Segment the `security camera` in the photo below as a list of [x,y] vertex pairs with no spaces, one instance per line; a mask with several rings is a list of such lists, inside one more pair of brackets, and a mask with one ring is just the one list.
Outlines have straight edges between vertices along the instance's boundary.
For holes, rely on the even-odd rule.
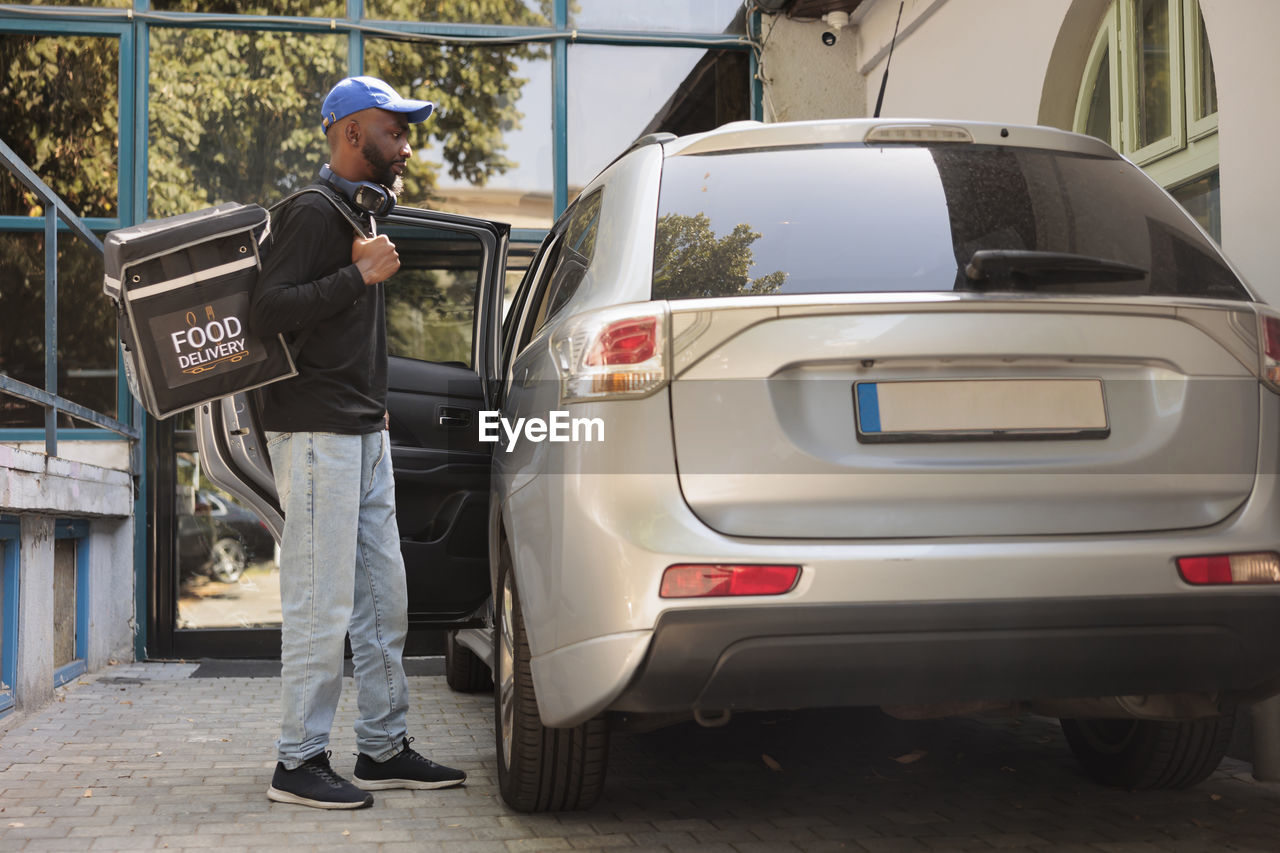
[[826,27],[821,37],[823,44],[829,47],[835,45],[842,29],[850,25],[850,18],[848,12],[829,12],[823,16],[822,20]]

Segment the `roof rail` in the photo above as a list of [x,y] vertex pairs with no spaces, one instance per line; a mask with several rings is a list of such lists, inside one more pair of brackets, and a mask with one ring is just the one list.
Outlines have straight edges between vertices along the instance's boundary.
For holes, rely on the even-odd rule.
[[615,157],[605,168],[606,169],[628,154],[640,148],[655,144],[664,144],[677,138],[676,135],[670,132],[657,132],[644,135],[638,138],[629,146]]

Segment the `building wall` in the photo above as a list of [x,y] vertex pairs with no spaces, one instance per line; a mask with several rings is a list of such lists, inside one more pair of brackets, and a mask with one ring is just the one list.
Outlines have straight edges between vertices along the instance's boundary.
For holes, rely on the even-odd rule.
[[1280,53],[1276,49],[1276,34],[1280,32],[1280,4],[1272,0],[1200,0],[1215,65],[1219,102],[1219,140],[1224,249],[1252,284],[1271,304],[1280,306],[1280,244],[1274,233],[1276,225],[1275,204],[1280,195],[1280,159],[1275,152],[1280,135],[1280,103],[1274,94],[1280,90]]
[[[859,117],[865,114],[867,80],[858,67],[858,38],[855,29],[832,30],[820,22],[803,22],[779,16],[765,18],[762,25],[763,48],[759,70],[764,84],[763,108],[765,121],[787,121]],[[821,36],[829,31],[836,36],[834,44],[826,45]]]
[[[883,116],[916,117],[953,117],[988,121],[1035,124],[1038,116],[1042,84],[1053,45],[1070,0],[906,0],[882,111]],[[892,39],[899,3],[874,0],[858,23],[862,74],[870,75],[868,116],[872,111]]]
[[[18,519],[20,527],[18,541],[19,559],[16,589],[4,593],[17,596],[17,625],[0,625],[6,644],[15,643],[14,698],[18,712],[32,712],[53,699],[55,680],[55,624],[58,619],[76,619],[77,646],[83,649],[81,671],[95,671],[114,661],[133,660],[135,623],[134,522],[134,482],[128,472],[18,449],[12,445],[0,444],[0,518]],[[55,525],[75,518],[87,521],[85,535],[77,535],[79,547],[88,548],[86,574],[76,582],[75,596],[83,614],[55,613]]]
[[[95,467],[125,471],[130,471],[130,445],[127,441],[99,440],[75,440],[59,439],[57,446],[58,456],[69,461],[84,463]],[[43,439],[38,441],[6,442],[11,446],[23,451],[35,454],[42,454],[46,451]]]

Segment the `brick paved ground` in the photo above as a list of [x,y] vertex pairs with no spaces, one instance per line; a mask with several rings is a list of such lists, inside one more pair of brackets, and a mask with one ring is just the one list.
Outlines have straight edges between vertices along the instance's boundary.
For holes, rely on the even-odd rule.
[[[616,736],[606,794],[591,813],[526,817],[507,810],[497,797],[489,696],[455,696],[440,677],[412,677],[411,731],[424,751],[471,774],[467,788],[435,792],[378,792],[372,810],[327,812],[267,802],[264,794],[271,771],[278,678],[190,678],[194,664],[136,664],[118,666],[69,686],[50,709],[23,718],[0,721],[0,851],[170,849],[212,850],[517,851],[590,849],[734,851],[854,851],[1035,850],[1147,853],[1154,851],[1280,850],[1280,785],[1252,782],[1248,765],[1229,759],[1211,780],[1186,792],[1136,793],[1100,789],[1079,776],[1055,724],[1039,719],[970,719],[903,724],[869,712],[760,715],[740,718],[724,729],[679,727],[648,734]],[[348,773],[353,763],[354,692],[348,684],[335,728],[334,767]]]

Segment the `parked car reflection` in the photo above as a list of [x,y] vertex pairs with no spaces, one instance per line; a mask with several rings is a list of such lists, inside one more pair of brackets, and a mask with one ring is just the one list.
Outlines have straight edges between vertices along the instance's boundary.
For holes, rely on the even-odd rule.
[[265,524],[252,512],[209,490],[197,489],[185,499],[180,494],[178,517],[179,582],[184,583],[196,577],[206,577],[225,583],[237,582],[254,561],[271,559],[275,543]]

